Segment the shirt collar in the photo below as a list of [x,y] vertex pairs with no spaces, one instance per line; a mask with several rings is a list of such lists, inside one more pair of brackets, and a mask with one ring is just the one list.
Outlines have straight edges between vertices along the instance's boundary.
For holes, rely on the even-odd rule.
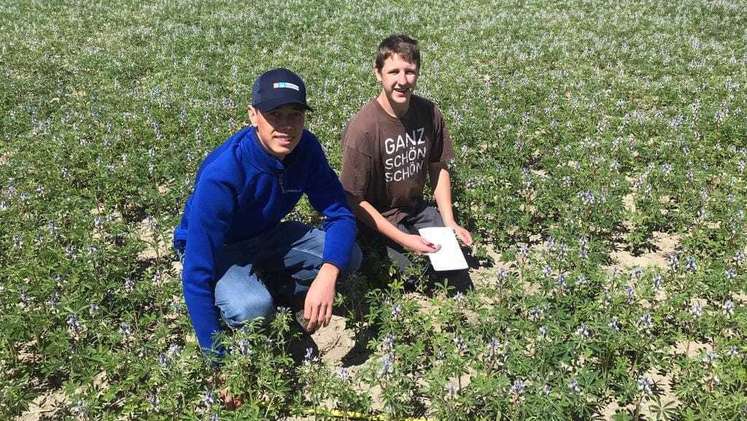
[[305,130],[299,143],[293,151],[282,161],[265,150],[260,141],[255,127],[251,126],[241,141],[242,149],[249,159],[248,161],[250,165],[263,172],[274,174],[279,174],[285,171],[288,165],[292,164],[301,151],[306,135]]

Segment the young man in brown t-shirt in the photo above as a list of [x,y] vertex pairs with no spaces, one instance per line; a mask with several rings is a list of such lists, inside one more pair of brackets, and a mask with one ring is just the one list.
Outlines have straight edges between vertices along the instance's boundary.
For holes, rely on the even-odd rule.
[[[418,229],[431,226],[450,226],[464,245],[472,245],[471,233],[456,223],[453,215],[448,161],[453,160],[453,146],[441,113],[433,102],[413,94],[419,74],[420,56],[417,41],[405,35],[391,35],[380,43],[375,61],[374,73],[382,88],[378,96],[366,104],[350,121],[343,135],[343,159],[341,180],[355,214],[368,227],[383,235],[387,240],[387,255],[403,273],[411,264],[405,252],[420,254],[438,251],[438,247],[418,235]],[[422,198],[427,174],[429,175],[435,201],[438,209],[428,205]]]

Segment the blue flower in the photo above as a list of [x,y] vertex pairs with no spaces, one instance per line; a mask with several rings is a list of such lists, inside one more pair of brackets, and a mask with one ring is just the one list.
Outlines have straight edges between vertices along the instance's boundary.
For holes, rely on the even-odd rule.
[[394,369],[394,354],[390,352],[384,355],[382,359],[381,368],[379,374],[382,375],[391,374]]
[[396,319],[397,318],[400,316],[402,309],[401,305],[398,303],[392,306],[391,312],[391,316]]
[[387,335],[382,342],[382,347],[384,351],[388,352],[393,350],[394,348],[394,336],[391,334],[387,334]]
[[638,390],[644,392],[644,394],[651,396],[653,392],[652,390],[652,386],[654,385],[653,381],[649,378],[644,376],[642,376],[637,380]]
[[582,337],[587,338],[590,336],[590,331],[589,333],[588,327],[586,323],[581,323],[581,325],[576,329],[575,334]]
[[639,320],[639,326],[644,329],[650,329],[653,325],[652,318],[650,314],[651,313],[646,313],[640,317]]
[[201,397],[201,402],[203,406],[209,407],[215,404],[216,403],[216,399],[215,395],[213,391],[207,390],[205,391],[204,391]]
[[568,384],[569,389],[573,392],[576,393],[580,393],[581,391],[580,385],[579,384],[576,378],[573,378]]
[[686,270],[690,272],[695,272],[697,269],[696,259],[692,256],[688,256],[686,259]]
[[310,362],[315,359],[314,356],[314,349],[311,347],[307,347],[305,351],[304,360],[306,362]]
[[526,385],[524,381],[520,379],[516,379],[512,385],[510,389],[510,393],[517,395],[521,395],[524,392]]
[[735,307],[733,302],[731,299],[727,299],[724,303],[722,307],[724,311],[724,313],[728,316],[733,316]]
[[654,288],[658,290],[659,289],[661,288],[663,281],[663,279],[661,275],[657,273],[653,278],[653,280]]
[[617,317],[613,317],[611,321],[610,321],[608,325],[610,328],[611,329],[616,332],[619,332],[621,328],[620,327],[619,321]]
[[626,300],[628,304],[633,304],[635,301],[635,288],[629,285],[625,287],[627,299]]
[[701,303],[699,302],[695,302],[691,305],[690,309],[690,313],[696,318],[698,318],[702,316],[703,312],[703,307]]

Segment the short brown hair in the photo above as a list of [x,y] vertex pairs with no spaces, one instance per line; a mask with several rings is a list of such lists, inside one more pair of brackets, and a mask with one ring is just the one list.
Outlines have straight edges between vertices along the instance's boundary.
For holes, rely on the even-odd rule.
[[420,52],[416,40],[404,34],[393,34],[382,40],[378,47],[375,62],[376,69],[380,71],[383,67],[385,60],[394,54],[398,54],[408,61],[415,63],[418,69],[420,68]]

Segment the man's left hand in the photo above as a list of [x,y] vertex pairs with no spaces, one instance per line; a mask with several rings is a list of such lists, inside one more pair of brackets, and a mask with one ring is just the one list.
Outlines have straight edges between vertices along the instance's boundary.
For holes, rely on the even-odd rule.
[[327,326],[331,319],[333,304],[335,296],[335,286],[339,270],[336,266],[328,263],[324,263],[316,277],[312,283],[306,295],[304,306],[304,319],[309,320],[306,328],[309,333],[312,333],[322,326]]
[[472,237],[470,232],[456,223],[455,222],[451,224],[446,225],[453,229],[457,237],[463,244],[467,246],[471,246],[473,241]]

